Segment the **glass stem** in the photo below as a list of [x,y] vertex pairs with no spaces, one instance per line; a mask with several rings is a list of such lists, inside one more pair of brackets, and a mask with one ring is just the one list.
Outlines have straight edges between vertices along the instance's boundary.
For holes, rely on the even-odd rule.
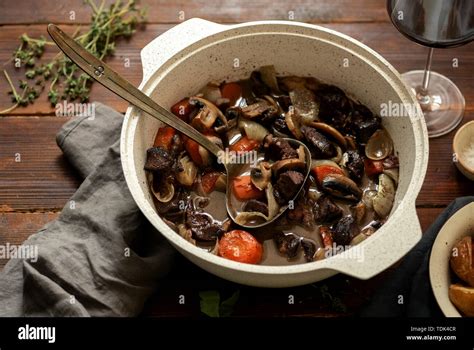
[[425,104],[429,103],[428,88],[430,78],[432,59],[434,48],[430,47],[424,71],[423,81],[422,84],[422,88],[420,89],[418,98],[420,104]]

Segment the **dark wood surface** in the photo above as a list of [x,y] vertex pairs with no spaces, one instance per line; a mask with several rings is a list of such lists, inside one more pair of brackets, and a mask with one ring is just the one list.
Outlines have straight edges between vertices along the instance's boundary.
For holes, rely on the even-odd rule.
[[[290,2],[281,0],[273,1],[141,1],[149,5],[149,24],[129,41],[120,41],[115,56],[107,62],[137,86],[141,80],[140,49],[153,38],[180,22],[180,11],[184,11],[185,18],[198,17],[225,23],[267,19],[288,19],[288,11],[294,11],[295,20],[317,23],[355,37],[380,53],[400,71],[423,68],[427,49],[410,42],[397,32],[389,22],[385,10],[385,0],[350,1],[298,0]],[[0,244],[19,244],[60,213],[61,209],[80,184],[80,179],[64,158],[55,142],[55,134],[68,118],[54,117],[54,111],[44,97],[33,105],[15,110],[7,116],[0,116]],[[218,289],[224,296],[240,289],[241,295],[235,310],[237,316],[334,316],[355,314],[369,299],[375,289],[383,283],[388,271],[368,281],[361,281],[341,275],[313,285],[288,289],[260,289],[241,286],[221,280],[199,269],[179,256],[172,272],[146,306],[144,316],[199,316],[199,290]],[[9,62],[12,52],[18,44],[18,37],[25,32],[34,37],[46,34],[45,24],[50,22],[63,23],[62,27],[71,33],[78,23],[89,23],[89,13],[82,0],[50,1],[3,0],[0,4],[0,62],[15,82],[23,76],[23,70],[14,70]],[[423,230],[431,224],[447,204],[457,197],[474,194],[474,184],[463,177],[453,165],[451,144],[454,132],[430,141],[430,159],[424,185],[417,201],[417,210]],[[466,100],[466,111],[463,123],[474,119],[474,52],[472,44],[460,48],[435,51],[433,69],[451,78],[463,92]],[[93,99],[107,104],[122,112],[128,105],[96,84],[92,92]],[[0,82],[0,111],[10,105],[7,82],[1,77]],[[323,285],[334,296],[332,300],[320,292]],[[44,58],[50,57],[56,53],[56,49],[48,48]],[[184,305],[177,303],[180,295],[187,297]],[[130,68],[124,68],[124,58],[130,58]],[[290,294],[295,296],[295,304],[287,303]],[[75,21],[69,19],[70,11],[75,11]],[[20,162],[14,161],[17,153],[22,157]],[[455,57],[460,67],[452,67]],[[0,260],[0,268],[7,262]]]

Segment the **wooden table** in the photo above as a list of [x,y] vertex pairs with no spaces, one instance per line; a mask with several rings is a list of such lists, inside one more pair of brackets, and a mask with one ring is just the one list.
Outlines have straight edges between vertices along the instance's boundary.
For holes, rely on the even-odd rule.
[[[353,1],[297,0],[290,2],[283,0],[216,1],[150,0],[141,3],[149,3],[149,21],[145,30],[137,32],[131,41],[120,41],[114,57],[109,60],[110,65],[137,86],[141,80],[140,49],[158,35],[180,22],[180,11],[184,11],[185,18],[198,17],[218,22],[231,23],[267,19],[288,19],[288,11],[293,11],[295,20],[319,24],[352,36],[378,51],[401,72],[424,67],[427,49],[407,40],[389,23],[384,0]],[[67,118],[54,116],[54,111],[43,95],[36,103],[25,108],[19,108],[0,118],[0,244],[21,244],[27,237],[58,216],[62,208],[81,182],[74,170],[65,160],[55,142],[55,134]],[[383,281],[386,272],[366,282],[340,275],[313,285],[287,289],[261,289],[242,286],[221,280],[203,271],[179,256],[172,272],[148,303],[144,311],[145,316],[200,316],[198,291],[215,289],[225,296],[240,289],[240,299],[235,308],[235,316],[327,316],[350,315],[356,313]],[[2,0],[0,4],[0,61],[15,81],[22,78],[23,72],[14,70],[8,61],[18,44],[18,37],[25,32],[34,37],[46,34],[46,24],[52,22],[60,24],[71,33],[78,24],[87,24],[90,18],[89,10],[81,0],[53,1]],[[441,211],[456,197],[474,194],[474,184],[463,177],[453,166],[451,145],[454,131],[447,135],[430,141],[430,161],[424,185],[417,201],[417,209],[423,230],[427,228]],[[461,90],[466,100],[466,110],[463,123],[474,119],[474,52],[472,44],[460,48],[435,51],[433,69],[451,78]],[[127,104],[97,84],[92,91],[93,100],[103,102],[124,113]],[[10,105],[10,98],[5,94],[9,89],[5,80],[0,79],[0,111]],[[186,303],[182,305],[178,303],[179,295],[185,295]],[[51,57],[57,51],[48,48],[45,57]],[[123,68],[125,58],[130,59],[130,68]],[[75,21],[70,21],[70,11],[75,11]],[[21,154],[21,162],[14,161],[17,154]],[[294,296],[294,304],[289,303],[290,295]],[[457,59],[458,67],[453,67],[453,59]],[[7,262],[0,260],[0,268]]]

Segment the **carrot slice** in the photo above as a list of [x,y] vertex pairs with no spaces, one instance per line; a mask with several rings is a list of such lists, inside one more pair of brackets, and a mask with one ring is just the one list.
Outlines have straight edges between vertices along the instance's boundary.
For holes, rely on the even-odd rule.
[[186,150],[194,163],[200,166],[203,164],[203,160],[199,151],[199,149],[200,145],[196,142],[190,138],[186,137],[184,144]]
[[173,137],[176,133],[176,130],[173,128],[168,126],[164,126],[164,127],[159,128],[154,142],[154,147],[162,147],[168,150],[170,149]]
[[231,106],[235,105],[237,101],[242,95],[242,90],[240,84],[236,83],[226,83],[222,85],[221,90],[221,94],[223,98],[225,98],[229,99],[230,103]]
[[246,136],[244,136],[234,144],[230,146],[230,150],[235,152],[240,153],[248,152],[258,147],[260,143],[256,140],[251,139]]
[[189,118],[190,114],[194,111],[196,107],[194,106],[189,102],[189,98],[186,98],[178,102],[171,107],[171,112],[184,121],[189,122]]
[[263,191],[259,190],[251,181],[250,174],[245,176],[240,176],[233,179],[233,188],[234,194],[237,199],[242,200],[257,199],[263,196]]
[[311,171],[313,174],[317,179],[320,184],[327,175],[337,174],[344,175],[344,172],[340,169],[333,166],[327,165],[319,165],[321,166],[316,166],[311,169]]
[[241,230],[233,230],[225,233],[219,241],[219,256],[235,261],[250,264],[256,264],[261,261],[263,253],[263,247],[249,232]]
[[202,188],[205,193],[209,193],[213,191],[215,187],[217,179],[218,179],[221,174],[222,173],[213,171],[205,174],[201,177],[201,184]]
[[376,161],[366,158],[364,161],[365,172],[370,178],[370,176],[374,176],[382,173],[383,171],[383,162],[382,160],[378,161]]

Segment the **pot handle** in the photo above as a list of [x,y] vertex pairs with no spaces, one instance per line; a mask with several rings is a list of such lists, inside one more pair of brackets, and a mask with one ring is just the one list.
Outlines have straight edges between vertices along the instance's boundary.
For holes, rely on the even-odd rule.
[[[382,236],[377,236],[377,231],[373,236],[368,239],[373,242],[365,241],[331,258],[340,260],[329,267],[339,272],[364,280],[369,279],[380,273],[403,257],[406,253],[412,249],[421,238],[422,232],[419,220],[417,215],[415,203],[402,203],[399,206],[397,215],[390,221],[386,223],[384,227],[388,232]],[[379,240],[375,242],[371,240]]]
[[143,82],[147,81],[156,70],[159,67],[170,58],[186,47],[207,36],[217,33],[227,26],[208,21],[198,18],[192,18],[174,27],[163,33],[145,46],[140,53],[143,71]]

